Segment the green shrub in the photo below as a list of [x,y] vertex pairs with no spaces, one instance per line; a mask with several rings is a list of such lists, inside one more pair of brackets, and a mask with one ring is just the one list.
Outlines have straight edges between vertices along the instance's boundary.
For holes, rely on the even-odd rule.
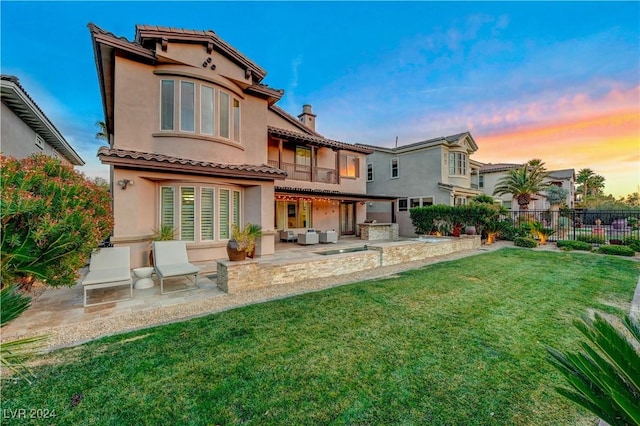
[[527,237],[516,237],[514,240],[514,244],[515,246],[531,248],[537,247],[538,244],[537,241],[531,238]]
[[631,237],[628,237],[624,239],[624,245],[627,246],[631,247],[634,251],[639,252],[640,252],[640,239]]
[[548,361],[563,374],[570,386],[566,388],[556,388],[557,392],[590,411],[611,425],[627,425],[640,424],[640,353],[637,348],[640,344],[640,324],[630,315],[622,320],[620,327],[610,319],[596,313],[593,319],[584,316],[581,322],[574,320],[574,325],[589,341],[582,342],[580,351],[576,353],[563,353],[546,345],[549,356]]
[[635,252],[632,248],[628,246],[614,245],[604,245],[599,247],[599,251],[604,254],[623,256],[634,256]]
[[604,236],[599,235],[587,234],[578,234],[580,235],[576,235],[576,240],[585,242],[593,244],[604,244],[605,240]]
[[505,229],[502,233],[502,238],[506,240],[512,241],[518,237],[524,237],[528,235],[528,231],[521,226],[522,225],[516,226],[510,222],[505,228]]
[[588,243],[583,241],[565,240],[559,240],[556,245],[560,248],[565,248],[571,250],[575,250],[592,251],[592,246]]
[[78,270],[84,265],[93,249],[110,234],[113,224],[109,192],[95,185],[69,165],[64,164],[58,159],[40,154],[21,160],[0,156],[0,181],[1,249],[2,261],[1,274],[3,286],[16,282],[29,286],[36,278],[51,286],[72,286],[76,284]]

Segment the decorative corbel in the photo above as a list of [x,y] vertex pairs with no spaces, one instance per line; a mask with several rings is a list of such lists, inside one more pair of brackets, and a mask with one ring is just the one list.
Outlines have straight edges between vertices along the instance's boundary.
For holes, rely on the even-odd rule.
[[249,79],[251,77],[252,73],[251,69],[247,68],[245,71],[245,79]]
[[161,49],[166,52],[168,47],[168,39],[163,37],[161,40]]
[[210,54],[212,53],[213,49],[213,42],[211,41],[210,40],[207,44],[207,53]]

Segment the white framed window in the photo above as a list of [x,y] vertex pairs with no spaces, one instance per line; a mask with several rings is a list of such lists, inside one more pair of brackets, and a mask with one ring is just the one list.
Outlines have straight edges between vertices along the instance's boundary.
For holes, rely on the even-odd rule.
[[181,81],[180,84],[180,130],[187,132],[195,132],[195,84],[191,82]]
[[411,208],[427,206],[433,205],[433,197],[412,197],[410,198],[409,199],[409,208]]
[[35,146],[41,150],[44,150],[44,139],[37,134],[35,136]]
[[200,89],[200,131],[202,134],[213,135],[215,130],[214,89],[210,87],[202,85]]
[[230,118],[230,97],[227,93],[220,91],[219,94],[219,134],[221,137],[228,138],[230,137],[230,128],[229,124]]
[[231,235],[231,224],[241,225],[241,209],[242,191],[233,189],[209,186],[184,186],[178,185],[160,187],[160,221],[161,225],[178,228],[178,236],[180,240],[191,242],[204,242],[229,239]]
[[455,198],[454,202],[455,206],[462,206],[467,204],[467,198],[465,197],[455,197]]
[[161,80],[161,95],[160,110],[161,130],[174,130],[174,113],[175,91],[175,84],[174,80]]
[[179,131],[229,139],[241,143],[241,100],[216,87],[184,80],[163,79],[160,82],[160,131]]
[[208,187],[201,188],[200,201],[200,241],[211,241],[215,239],[215,189]]
[[397,158],[392,158],[390,161],[390,176],[392,179],[400,177],[399,176],[399,159]]
[[233,140],[239,143],[240,139],[240,128],[241,130],[240,121],[240,103],[238,99],[233,98],[232,114],[233,128]]
[[162,226],[168,226],[174,228],[175,226],[175,187],[161,187],[161,195],[160,222]]
[[467,172],[467,154],[462,152],[449,152],[449,175],[453,175],[466,176]]
[[367,182],[372,182],[374,179],[373,169],[373,165],[372,163],[368,163],[367,166]]
[[359,177],[359,160],[358,156],[346,154],[342,154],[340,158],[340,177],[346,177],[355,178]]
[[181,187],[180,190],[180,230],[179,228],[180,239],[184,241],[195,241],[195,221],[196,217],[195,200],[195,187]]
[[401,198],[403,199],[398,199],[398,211],[407,211],[408,209],[408,199],[406,198]]
[[479,175],[478,178],[478,184],[479,188],[484,188],[484,175]]

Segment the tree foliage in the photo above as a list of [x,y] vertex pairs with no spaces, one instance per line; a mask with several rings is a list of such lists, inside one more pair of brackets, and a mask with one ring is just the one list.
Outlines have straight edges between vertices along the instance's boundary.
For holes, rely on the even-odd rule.
[[17,282],[29,284],[36,278],[52,286],[75,286],[78,271],[85,263],[93,249],[110,234],[113,224],[110,199],[107,191],[95,185],[69,165],[64,164],[58,159],[40,154],[21,160],[0,156],[1,194],[0,199],[2,272],[2,286]]
[[544,164],[540,159],[533,159],[520,167],[508,170],[508,174],[499,180],[494,190],[494,195],[499,195],[512,194],[517,201],[520,210],[527,210],[533,195],[545,190],[549,187],[545,182],[547,174]]
[[588,196],[603,195],[605,180],[603,176],[597,174],[589,168],[579,169],[576,179],[576,181],[579,185],[578,184],[577,190],[582,193],[584,199]]

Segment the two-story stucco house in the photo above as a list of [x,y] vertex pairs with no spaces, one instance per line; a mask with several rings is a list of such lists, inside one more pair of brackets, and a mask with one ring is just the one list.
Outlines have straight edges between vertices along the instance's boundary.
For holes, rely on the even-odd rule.
[[409,208],[435,204],[456,205],[466,204],[469,199],[481,193],[478,189],[478,171],[481,164],[471,159],[471,155],[478,150],[478,146],[469,132],[436,138],[393,148],[367,146],[375,151],[367,156],[367,193],[371,195],[398,197],[396,203],[369,202],[367,217],[378,222],[398,222],[400,236],[415,236],[415,231],[409,216]]
[[[494,199],[508,209],[519,210],[519,207],[512,194],[504,194],[500,196],[494,196],[493,192],[499,180],[506,176],[511,169],[522,167],[522,164],[504,163],[487,163],[481,165],[479,175],[479,188],[486,194],[494,197]],[[563,169],[547,171],[547,177],[544,182],[563,188],[567,193],[565,202],[570,209],[575,207],[575,169]],[[551,207],[545,196],[545,192],[543,191],[537,194],[533,194],[531,202],[529,205],[529,210],[546,210]]]
[[89,24],[94,50],[110,146],[99,149],[98,156],[103,163],[110,165],[115,223],[112,239],[115,245],[129,245],[132,252],[132,267],[146,264],[153,229],[163,225],[173,226],[177,231],[176,237],[186,241],[190,260],[203,262],[227,257],[225,247],[231,235],[231,224],[261,224],[264,235],[257,244],[257,256],[274,254],[277,231],[292,228],[334,229],[344,236],[355,232],[355,223],[366,218],[366,156],[372,149],[323,138],[315,129],[316,116],[307,104],[297,119],[275,105],[284,93],[261,83],[267,72],[210,31],[197,31],[138,25],[133,42]]
[[76,166],[85,165],[84,161],[67,141],[60,132],[26,91],[15,76],[3,75],[0,78],[0,95],[1,101],[0,122],[0,148],[3,155],[18,158],[25,158],[35,153],[41,153],[59,158],[62,162]]

